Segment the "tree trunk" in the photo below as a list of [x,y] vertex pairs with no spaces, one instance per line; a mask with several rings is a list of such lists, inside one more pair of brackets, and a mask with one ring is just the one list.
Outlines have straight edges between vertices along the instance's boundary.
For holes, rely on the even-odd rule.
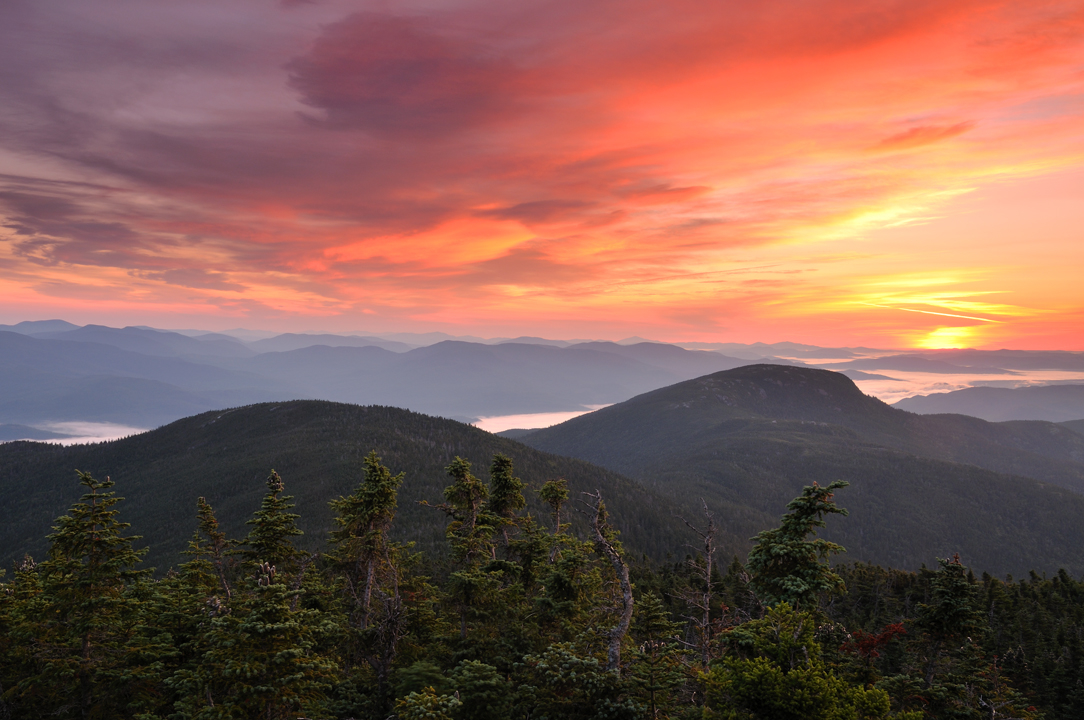
[[597,550],[606,557],[613,567],[620,585],[622,608],[618,624],[609,631],[608,659],[607,670],[618,670],[620,666],[621,645],[629,629],[633,612],[634,602],[628,567],[619,553],[603,532],[604,510],[600,491],[596,490],[596,495],[587,494],[594,500],[594,514],[592,522]]

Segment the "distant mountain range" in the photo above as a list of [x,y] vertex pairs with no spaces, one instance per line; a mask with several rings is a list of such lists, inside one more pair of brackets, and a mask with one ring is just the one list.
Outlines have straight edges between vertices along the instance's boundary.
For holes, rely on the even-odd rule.
[[518,440],[541,450],[584,459],[633,478],[690,509],[701,496],[718,512],[728,533],[737,543],[763,528],[805,484],[845,479],[853,485],[839,494],[839,504],[852,510],[850,518],[832,518],[826,535],[849,548],[851,558],[910,568],[959,552],[974,567],[997,572],[1019,572],[1028,567],[1084,569],[1084,437],[1067,426],[1044,422],[991,423],[959,415],[921,416],[893,408],[863,393],[843,374],[809,368],[757,365],[717,373],[663,388],[547,429],[518,434]]
[[915,396],[895,403],[893,407],[921,414],[952,413],[968,415],[995,422],[1013,420],[1045,420],[1059,422],[1084,419],[1084,385],[1057,384],[1044,386],[1015,388],[973,387],[951,392]]
[[33,333],[0,330],[0,422],[30,425],[47,421],[88,420],[151,427],[207,410],[273,400],[316,399],[399,406],[461,420],[507,414],[579,410],[589,405],[604,405],[687,378],[745,364],[744,360],[657,343],[622,345],[601,341],[566,346],[512,342],[485,344],[449,340],[411,349],[402,343],[362,337],[285,335],[246,343],[217,333],[194,337],[144,328],[111,328],[96,326],[57,329],[53,322]]
[[[395,406],[466,421],[505,415],[574,411],[624,401],[635,395],[688,379],[749,364],[814,365],[841,371],[873,391],[889,387],[896,398],[914,377],[943,377],[955,388],[981,377],[1004,383],[1028,383],[1027,374],[1052,370],[1079,376],[1084,387],[1084,353],[1000,351],[929,351],[895,354],[868,348],[822,348],[794,343],[708,343],[664,344],[631,337],[619,342],[553,340],[539,337],[498,338],[454,337],[443,333],[335,334],[269,334],[239,329],[223,333],[159,330],[147,327],[78,326],[59,319],[0,325],[0,422],[48,431],[43,423],[63,421],[109,422],[138,427],[155,427],[198,412],[267,401],[314,399]],[[1067,389],[1025,403],[998,399],[999,419],[1067,419],[1081,416],[1066,405]],[[994,411],[969,402],[935,407],[987,417]],[[913,399],[900,406],[924,413],[936,405]]]

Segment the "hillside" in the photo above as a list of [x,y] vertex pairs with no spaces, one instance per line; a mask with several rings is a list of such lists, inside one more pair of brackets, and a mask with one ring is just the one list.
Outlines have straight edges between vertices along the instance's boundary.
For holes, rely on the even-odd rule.
[[839,498],[852,517],[831,521],[828,536],[850,548],[849,558],[911,568],[958,551],[976,567],[998,573],[1035,569],[1084,568],[1084,530],[1078,520],[1084,510],[1084,495],[1066,490],[1084,488],[1083,437],[1053,423],[990,423],[961,416],[918,416],[892,408],[858,390],[851,380],[838,373],[806,368],[759,365],[736,369],[677,384],[520,438],[532,447],[588,460],[633,477],[688,507],[701,495],[725,517],[730,535],[748,539],[805,484],[843,479],[853,483]]
[[[52,524],[80,495],[74,469],[111,476],[123,498],[122,517],[149,547],[148,564],[163,568],[176,563],[195,526],[195,498],[207,496],[231,538],[245,534],[245,522],[259,506],[270,469],[278,470],[296,501],[300,527],[307,533],[301,544],[311,548],[320,547],[330,525],[329,500],[349,493],[361,477],[362,458],[374,448],[394,472],[406,471],[394,533],[399,539],[419,541],[419,547],[430,551],[443,549],[445,517],[439,511],[419,506],[416,501],[440,502],[447,479],[444,469],[457,454],[474,462],[475,474],[486,480],[493,453],[502,452],[513,458],[518,475],[533,488],[554,477],[565,477],[574,491],[601,489],[629,549],[662,558],[686,540],[671,516],[672,504],[626,479],[583,462],[549,455],[457,422],[386,407],[365,407],[317,401],[297,401],[278,404],[263,404],[189,417],[148,433],[107,443],[67,447],[27,442],[0,445],[0,487],[8,501],[7,520],[0,529],[0,566],[8,566],[27,551],[40,559]],[[545,525],[549,519],[530,495],[531,509]]]
[[969,415],[993,422],[1016,420],[1042,420],[1054,422],[1061,422],[1084,419],[1084,385],[1059,384],[1042,386],[1014,388],[975,387],[949,392],[915,396],[895,402],[893,407],[921,414],[952,413]]

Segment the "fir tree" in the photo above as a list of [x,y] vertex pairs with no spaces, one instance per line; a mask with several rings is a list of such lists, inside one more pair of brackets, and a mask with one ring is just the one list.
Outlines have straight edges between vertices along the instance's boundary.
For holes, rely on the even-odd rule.
[[516,527],[517,514],[527,505],[522,492],[526,484],[513,474],[513,464],[511,459],[502,454],[496,454],[493,459],[490,472],[491,476],[488,507],[490,512],[496,516],[499,524],[503,543],[507,551],[510,540],[509,529]]
[[837,481],[825,487],[814,484],[803,489],[803,494],[790,502],[779,528],[763,531],[753,538],[755,544],[748,556],[747,567],[752,576],[752,586],[760,598],[770,606],[785,602],[795,608],[807,609],[815,606],[818,596],[824,593],[843,591],[843,580],[828,566],[828,560],[832,555],[845,552],[841,545],[822,539],[808,539],[809,534],[815,534],[816,528],[825,526],[824,516],[831,514],[847,515],[847,511],[833,503],[833,491],[848,486],[847,482]]
[[[190,546],[190,552],[197,560],[205,558],[210,570],[217,579],[222,596],[228,601],[233,596],[229,580],[234,566],[228,552],[235,543],[227,539],[225,533],[219,530],[219,523],[210,504],[202,496],[197,501],[197,516],[199,520],[196,545]],[[201,535],[206,538],[205,543],[198,540]]]
[[365,476],[353,494],[329,503],[336,512],[335,523],[337,527],[331,532],[332,564],[342,578],[347,613],[347,627],[344,633],[345,660],[349,669],[360,663],[367,663],[375,674],[377,682],[376,705],[381,709],[386,708],[390,670],[404,633],[406,620],[400,590],[400,574],[397,561],[400,548],[389,541],[388,535],[397,507],[397,493],[405,474],[392,475],[373,450],[365,459]]
[[388,535],[397,507],[397,491],[403,480],[403,473],[393,476],[373,450],[365,457],[365,478],[352,495],[331,501],[330,505],[336,513],[334,529],[330,538],[334,553],[334,561],[343,572],[348,594],[352,601],[356,623],[361,630],[368,626],[374,587],[387,579],[396,586],[396,570],[392,558]]
[[451,674],[450,681],[455,690],[455,696],[463,703],[451,712],[455,720],[504,720],[509,717],[512,704],[514,698],[511,685],[497,670],[494,666],[481,662],[468,660],[458,664]]
[[293,599],[303,591],[289,589],[270,563],[264,562],[247,581],[247,592],[236,598],[229,613],[212,616],[201,643],[206,649],[194,673],[179,674],[171,683],[182,695],[177,704],[178,717],[196,720],[215,720],[240,717],[285,720],[318,713],[323,709],[328,689],[334,682],[337,668],[334,662],[319,651],[320,640],[333,630],[325,616],[317,609],[299,609]]
[[88,491],[55,525],[47,560],[40,566],[41,590],[38,616],[27,618],[22,633],[35,646],[36,668],[14,688],[15,694],[42,715],[58,717],[126,717],[131,682],[125,667],[131,662],[125,649],[138,618],[138,601],[125,590],[149,571],[135,569],[146,550],[135,550],[131,545],[138,537],[122,535],[128,524],[118,521],[115,506],[122,500],[109,490],[115,484],[108,478],[100,482],[87,472],[78,472],[79,481]]
[[552,535],[554,539],[549,558],[550,563],[553,563],[559,551],[560,544],[558,540],[568,525],[561,522],[561,516],[562,510],[569,497],[569,493],[566,480],[560,478],[555,480],[547,481],[538,492],[539,498],[551,507],[551,514],[554,524]]
[[462,562],[469,567],[476,564],[483,558],[492,556],[494,527],[488,524],[484,516],[489,490],[483,482],[472,474],[470,462],[457,456],[446,469],[453,482],[444,491],[445,502],[439,506],[451,519],[446,532],[452,547],[455,559]]
[[636,644],[629,662],[628,679],[636,694],[646,707],[650,718],[666,717],[666,709],[674,705],[675,692],[689,678],[683,658],[687,651],[682,649],[680,624],[672,621],[661,599],[653,593],[647,593],[638,598],[630,632]]
[[295,526],[299,515],[288,512],[293,508],[292,497],[282,495],[284,484],[278,473],[272,470],[267,480],[267,489],[261,507],[247,523],[252,528],[241,543],[246,548],[239,553],[249,568],[256,568],[264,562],[274,566],[280,578],[292,577],[300,568],[300,560],[305,554],[295,549],[291,539],[304,533]]

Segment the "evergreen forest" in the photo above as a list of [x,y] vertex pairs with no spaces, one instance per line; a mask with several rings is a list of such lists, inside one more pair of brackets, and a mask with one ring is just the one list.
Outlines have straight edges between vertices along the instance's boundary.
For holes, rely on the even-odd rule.
[[206,498],[191,498],[191,536],[181,564],[167,571],[143,567],[139,539],[121,519],[123,504],[110,479],[79,472],[82,494],[55,523],[42,558],[24,557],[0,583],[0,718],[268,718],[446,719],[707,718],[782,720],[904,718],[1072,719],[1084,717],[1084,583],[1064,571],[1018,579],[975,575],[955,555],[915,572],[839,562],[845,548],[816,534],[830,516],[845,524],[846,482],[805,486],[776,526],[757,534],[746,557],[723,557],[717,545],[721,522],[709,510],[679,519],[697,540],[664,562],[632,554],[622,543],[620,518],[609,513],[604,491],[575,491],[559,476],[529,492],[506,455],[496,454],[486,471],[457,456],[448,466],[443,501],[422,507],[445,526],[445,552],[424,554],[393,532],[404,478],[373,452],[350,493],[329,503],[334,525],[320,552],[304,541],[286,478],[271,470],[242,536],[227,536]]

